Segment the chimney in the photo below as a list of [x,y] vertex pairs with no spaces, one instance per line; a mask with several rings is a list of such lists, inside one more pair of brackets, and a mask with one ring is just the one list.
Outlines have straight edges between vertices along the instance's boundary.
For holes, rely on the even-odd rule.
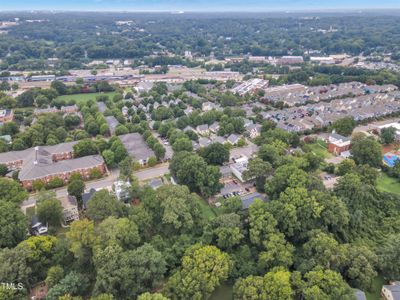
[[38,154],[39,150],[39,146],[36,146],[35,149],[35,156],[34,165],[37,165],[38,164],[38,160],[39,152]]

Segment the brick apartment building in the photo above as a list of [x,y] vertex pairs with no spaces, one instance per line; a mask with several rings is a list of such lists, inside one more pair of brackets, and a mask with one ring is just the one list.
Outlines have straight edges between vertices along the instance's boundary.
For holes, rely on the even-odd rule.
[[84,179],[88,179],[92,170],[97,169],[103,174],[107,171],[103,158],[99,155],[95,155],[77,158],[74,158],[73,151],[73,147],[77,142],[69,142],[51,146],[39,146],[20,151],[13,151],[4,153],[0,153],[0,164],[5,164],[10,169],[19,169],[19,179],[25,188],[31,189],[34,181],[39,180],[47,183],[54,178],[61,178],[66,184],[73,173],[80,173]]
[[344,152],[349,151],[351,148],[351,140],[349,137],[345,137],[341,135],[334,133],[333,133],[329,136],[328,141],[328,151],[336,155],[340,155]]

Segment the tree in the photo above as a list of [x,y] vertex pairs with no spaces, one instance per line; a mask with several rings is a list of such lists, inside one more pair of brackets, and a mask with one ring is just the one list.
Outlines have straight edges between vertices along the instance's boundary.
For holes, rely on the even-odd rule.
[[52,287],[60,282],[64,277],[64,270],[59,266],[54,266],[50,267],[47,273],[47,277],[46,277],[45,281],[48,287],[48,288],[52,288]]
[[265,183],[265,181],[267,177],[271,172],[272,171],[272,167],[270,163],[266,162],[261,159],[257,157],[257,158],[250,159],[248,165],[247,169],[243,174],[245,179],[248,180],[255,178],[256,180],[257,189],[261,191],[263,191]]
[[166,151],[166,150],[160,143],[156,143],[154,146],[153,150],[158,160],[159,159],[163,159],[165,155]]
[[7,178],[0,178],[0,200],[3,201],[10,202],[14,203],[18,205],[28,197],[28,195],[26,191],[15,181]]
[[229,150],[223,145],[219,143],[213,143],[207,147],[202,151],[201,155],[208,164],[215,165],[221,165],[225,162],[229,161]]
[[91,262],[92,254],[92,250],[97,241],[97,237],[94,230],[94,222],[87,219],[82,219],[84,220],[79,220],[72,223],[70,229],[66,235],[68,241],[70,245],[70,250],[78,260],[80,266],[84,269],[91,266]]
[[381,129],[381,133],[380,135],[381,141],[382,143],[387,145],[392,143],[395,141],[396,135],[396,129],[393,127],[387,127]]
[[213,246],[203,246],[196,245],[187,251],[187,254],[183,257],[181,269],[170,277],[165,287],[165,294],[172,299],[191,299],[196,300],[207,299],[215,289],[217,287],[228,278],[228,275],[231,268],[231,262],[228,254],[222,252],[217,248]]
[[9,247],[14,247],[20,242],[25,239],[26,235],[27,227],[27,220],[25,216],[20,209],[13,202],[8,202],[0,201],[0,248]]
[[110,216],[114,216],[119,217],[122,213],[122,205],[113,194],[112,196],[107,190],[101,190],[94,193],[87,206],[87,213],[88,217],[96,222],[101,221]]
[[75,197],[79,202],[82,200],[82,195],[84,192],[85,188],[85,184],[82,179],[75,179],[69,182],[67,189],[68,193],[68,194]]
[[345,117],[335,121],[332,125],[332,129],[333,129],[339,134],[345,136],[350,136],[352,133],[357,124],[353,117]]
[[337,173],[340,176],[342,176],[350,172],[352,172],[356,169],[356,165],[354,160],[350,159],[346,159],[339,163]]
[[283,268],[277,268],[267,273],[264,277],[256,276],[250,276],[246,278],[242,278],[237,281],[234,286],[234,293],[235,299],[243,299],[254,300],[271,299],[278,300],[293,299],[294,292],[291,285],[291,273]]
[[219,180],[221,175],[217,166],[208,166],[204,160],[198,155],[182,151],[173,156],[170,166],[170,170],[172,174],[178,181],[181,184],[187,185],[191,191],[200,193],[205,196],[209,196],[214,194],[219,191],[221,186]]
[[352,142],[352,146],[351,153],[353,158],[357,164],[367,164],[373,167],[378,167],[381,165],[382,157],[381,147],[379,143],[372,138],[366,137],[362,137]]
[[259,260],[258,264],[260,269],[265,270],[269,270],[275,267],[281,266],[287,268],[291,267],[293,263],[293,258],[295,249],[294,246],[287,242],[284,235],[280,233],[274,233],[269,235],[267,240],[263,242],[264,249],[259,255]]
[[157,158],[155,156],[151,156],[148,161],[148,165],[151,167],[154,167],[157,163]]
[[191,140],[187,138],[179,138],[173,143],[172,147],[175,152],[186,151],[190,152],[193,150],[193,146]]
[[150,199],[145,196],[143,200],[144,206],[153,211],[154,223],[161,227],[159,229],[167,235],[174,235],[180,233],[188,232],[189,233],[194,231],[202,223],[202,216],[199,204],[201,200],[200,197],[195,194],[190,193],[189,189],[185,186],[175,185],[165,185],[157,189],[155,196]]
[[32,270],[27,263],[28,250],[20,247],[14,248],[8,248],[0,249],[0,282],[21,283],[27,288],[29,282],[31,278]]
[[108,167],[113,167],[115,164],[115,157],[114,152],[108,149],[107,149],[102,152],[102,155]]
[[148,292],[145,292],[147,293],[141,294],[138,298],[138,300],[169,300],[169,298],[163,296],[162,294],[158,293],[154,293],[152,294]]
[[39,202],[37,206],[37,214],[40,221],[44,224],[50,224],[48,225],[53,226],[57,227],[60,226],[60,223],[63,218],[63,209],[59,200],[55,198],[49,198]]
[[45,279],[48,269],[52,263],[52,259],[55,252],[56,242],[57,244],[57,238],[52,236],[32,236],[18,244],[17,248],[26,253],[25,258],[28,266],[32,271],[32,275],[30,279],[34,282]]
[[109,217],[101,222],[95,230],[98,237],[97,244],[104,248],[112,244],[116,244],[125,249],[131,249],[138,245],[140,241],[139,229],[135,222],[127,218],[121,218]]
[[400,265],[392,262],[396,261],[400,254],[400,247],[398,246],[400,241],[400,234],[396,234],[391,234],[386,237],[383,241],[382,245],[379,246],[377,252],[379,260],[379,268],[384,276],[388,279],[392,280],[400,277]]
[[249,224],[250,228],[249,229],[250,241],[254,244],[260,247],[262,246],[262,242],[266,240],[270,234],[276,232],[276,228],[277,222],[274,217],[267,209],[267,204],[260,199],[256,199],[253,204],[250,205],[249,210]]
[[6,165],[2,164],[0,164],[0,175],[1,177],[5,176],[8,172],[8,167]]
[[55,80],[56,81],[52,81],[51,86],[51,88],[55,89],[60,95],[65,95],[67,92],[67,87],[63,82]]
[[147,290],[152,289],[158,281],[162,279],[166,270],[164,257],[160,252],[156,250],[149,244],[146,244],[134,250],[124,252],[119,246],[111,245],[103,250],[97,250],[94,259],[94,263],[97,272],[96,281],[94,288],[94,294],[109,293],[113,295],[118,299],[131,299],[136,297]]
[[303,289],[303,296],[307,299],[317,300],[318,299],[345,299],[349,300],[354,298],[354,292],[349,286],[343,279],[339,273],[329,270],[316,269],[307,273],[304,275],[305,281],[305,285]]
[[89,286],[89,281],[87,277],[81,274],[75,272],[71,272],[66,276],[57,284],[50,289],[47,294],[46,299],[53,300],[59,300],[60,297],[68,294],[74,296],[83,294]]
[[95,142],[89,139],[83,139],[73,146],[74,154],[75,157],[81,157],[98,154],[98,150],[96,146]]

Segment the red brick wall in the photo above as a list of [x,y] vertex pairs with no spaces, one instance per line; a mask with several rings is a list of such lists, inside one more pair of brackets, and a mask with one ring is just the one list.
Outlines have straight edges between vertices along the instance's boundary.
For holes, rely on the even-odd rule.
[[346,151],[350,150],[351,146],[352,145],[348,145],[343,147],[339,147],[332,143],[329,143],[328,146],[328,151],[331,153],[338,154],[338,155],[345,151]]

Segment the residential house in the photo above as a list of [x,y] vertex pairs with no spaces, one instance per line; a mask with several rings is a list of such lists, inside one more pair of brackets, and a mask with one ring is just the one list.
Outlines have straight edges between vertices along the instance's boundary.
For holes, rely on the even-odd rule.
[[105,103],[103,102],[97,102],[97,106],[100,112],[103,113],[108,109]]
[[119,136],[119,137],[121,141],[124,145],[128,153],[134,160],[134,161],[138,161],[141,165],[146,165],[150,157],[154,157],[155,155],[153,150],[149,148],[142,136],[138,133],[131,133],[129,134],[123,135]]
[[228,142],[232,145],[237,145],[238,141],[240,140],[240,136],[239,136],[235,134],[231,134],[227,139]]
[[128,115],[129,110],[127,106],[123,106],[125,107],[122,107],[121,111],[124,116],[125,117],[129,116]]
[[105,118],[109,128],[110,133],[112,136],[115,132],[118,125],[120,125],[120,124],[117,119],[113,116],[109,116],[105,117]]
[[196,130],[192,127],[188,125],[189,126],[187,126],[182,130],[185,132],[190,131],[194,131]]
[[209,134],[210,132],[208,124],[202,124],[204,125],[200,125],[196,127],[196,132],[199,134],[204,136]]
[[0,112],[0,123],[5,123],[13,121],[14,118],[14,114],[13,110],[7,109],[1,109]]
[[381,290],[381,295],[383,299],[388,300],[400,300],[400,283],[399,281],[395,281],[388,285],[383,285],[383,286]]
[[83,209],[87,210],[88,204],[91,199],[96,191],[94,188],[91,188],[90,190],[82,195],[82,203]]
[[209,126],[209,130],[213,132],[213,133],[217,133],[220,128],[219,122],[215,122]]
[[31,219],[31,234],[36,236],[43,235],[47,234],[48,230],[47,226],[42,224],[39,220],[37,216],[38,215],[33,215]]
[[65,223],[67,224],[77,220],[79,220],[79,215],[77,199],[73,196],[69,195],[66,196],[59,199],[63,208],[63,218]]
[[8,144],[11,144],[12,142],[12,137],[9,135],[2,135],[4,136],[0,136],[0,140],[2,140]]
[[150,180],[148,184],[153,190],[155,190],[162,186],[163,184],[163,180],[162,182],[161,178],[154,178]]
[[253,139],[257,137],[261,134],[261,130],[262,126],[259,124],[251,124],[246,127],[246,131],[250,137],[251,138]]
[[116,196],[118,200],[123,201],[128,201],[130,196],[130,189],[131,185],[129,181],[125,181],[119,180],[115,182],[114,181],[113,189]]
[[202,111],[206,112],[217,108],[218,106],[214,103],[208,101],[203,103],[202,104]]
[[235,160],[235,163],[230,165],[230,168],[233,174],[242,182],[246,182],[247,180],[244,179],[244,172],[248,170],[248,157],[244,156],[242,156],[242,157]]
[[351,138],[347,137],[334,133],[332,133],[328,138],[328,151],[336,155],[340,155],[344,152],[350,150],[351,146]]
[[249,194],[240,196],[242,203],[243,210],[244,209],[248,209],[251,204],[253,204],[256,199],[259,199],[266,202],[265,197],[264,198],[261,194],[257,193],[253,193]]

